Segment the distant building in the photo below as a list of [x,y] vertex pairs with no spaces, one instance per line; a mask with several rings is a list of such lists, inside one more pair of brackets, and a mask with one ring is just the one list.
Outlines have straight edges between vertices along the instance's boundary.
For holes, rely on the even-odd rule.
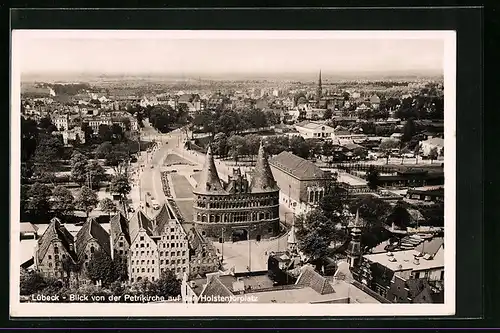
[[76,141],[82,144],[85,144],[85,134],[82,130],[81,127],[75,127],[69,130],[65,130],[59,133],[62,135],[63,141],[64,144],[67,145],[71,143]]
[[220,262],[215,248],[211,242],[202,237],[196,229],[194,228],[188,231],[188,237],[190,249],[189,257],[190,263],[190,267],[189,276],[194,277],[198,277],[205,276],[206,274],[218,271],[220,266]]
[[26,239],[38,239],[38,227],[35,225],[29,222],[21,222],[20,227],[20,238],[21,240]]
[[202,103],[199,95],[197,94],[184,94],[179,97],[177,102],[179,106],[180,105],[182,104],[186,105],[188,111],[191,116],[194,116],[195,113],[201,110],[202,110]]
[[304,213],[309,211],[316,206],[324,195],[326,183],[330,178],[327,173],[311,162],[288,152],[282,152],[271,159],[269,163],[274,177],[280,190],[280,201],[287,205],[288,207],[293,209],[295,213]]
[[67,115],[62,115],[58,116],[55,116],[53,119],[54,124],[56,127],[58,131],[67,131],[69,128],[69,116]]
[[380,105],[380,98],[375,94],[370,97],[370,103],[373,109],[379,109]]
[[113,257],[117,255],[122,256],[128,256],[131,243],[128,221],[121,211],[114,216],[110,220],[110,229],[111,243],[113,250]]
[[308,138],[333,139],[335,137],[334,128],[324,124],[308,121],[304,121],[295,125],[295,128],[303,138],[307,139]]
[[444,138],[432,137],[420,142],[421,152],[423,156],[428,156],[430,153],[432,149],[436,149],[438,154],[442,155],[444,151]]

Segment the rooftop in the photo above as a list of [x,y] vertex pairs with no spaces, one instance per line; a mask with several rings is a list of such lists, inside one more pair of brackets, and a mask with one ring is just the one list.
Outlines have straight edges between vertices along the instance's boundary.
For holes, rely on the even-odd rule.
[[289,152],[284,151],[279,154],[273,157],[269,162],[270,165],[282,170],[301,180],[314,179],[324,179],[326,174],[320,168],[310,161],[304,159],[293,154]]
[[364,255],[364,258],[374,263],[378,263],[383,266],[386,267],[395,272],[399,271],[412,270],[418,271],[423,270],[429,270],[435,268],[440,268],[444,267],[444,251],[438,251],[434,257],[422,256],[420,251],[415,249],[411,250],[399,251]]

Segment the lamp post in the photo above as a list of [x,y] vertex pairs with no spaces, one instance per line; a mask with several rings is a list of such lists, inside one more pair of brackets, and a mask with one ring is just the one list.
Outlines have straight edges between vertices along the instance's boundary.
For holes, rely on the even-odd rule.
[[225,227],[223,227],[222,230],[222,242],[221,257],[222,257],[221,260],[221,265],[223,265],[224,259],[224,237]]

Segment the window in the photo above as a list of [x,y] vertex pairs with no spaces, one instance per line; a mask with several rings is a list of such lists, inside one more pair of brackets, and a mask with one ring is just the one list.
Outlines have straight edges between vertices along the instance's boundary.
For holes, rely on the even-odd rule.
[[52,263],[49,262],[48,265],[49,269],[50,268],[52,267]]
[[58,247],[54,247],[54,254],[58,254],[59,252]]
[[160,264],[163,265],[164,264],[164,260],[160,260]]
[[147,242],[146,247],[149,247],[149,243],[148,244]]
[[141,255],[144,255],[144,252],[146,251],[141,251]]
[[160,251],[160,256],[163,256],[164,252],[162,251]]
[[182,256],[185,256],[186,255],[186,251],[182,251]]
[[154,268],[151,269],[154,274]]
[[136,248],[140,247],[138,246],[140,245],[136,243]]
[[165,263],[168,265],[169,264],[169,260],[165,260]]
[[182,259],[182,264],[185,264],[186,263],[186,259]]
[[171,252],[171,256],[175,256],[175,252]]
[[132,266],[134,264],[134,260],[132,260],[131,263]]
[[88,255],[86,253],[85,255],[85,260],[89,259],[88,258]]
[[145,268],[142,268],[141,272],[142,271],[143,274],[145,272]]
[[146,254],[149,255],[149,251],[147,251]]
[[149,265],[149,260],[147,260],[147,264]]
[[145,261],[146,260],[141,260],[141,264],[144,265]]
[[141,248],[144,248],[144,244],[142,242],[140,245]]
[[171,228],[170,231],[171,232],[173,233],[174,232],[174,228]]
[[[166,247],[167,248],[169,248],[169,244],[167,242]],[[165,248],[165,243],[164,246]]]
[[181,262],[181,260],[179,259],[177,259],[177,264],[180,264]]
[[48,259],[52,259],[52,256],[50,255],[48,255]]
[[153,276],[152,279],[153,282],[155,280]]
[[140,241],[144,241],[144,236],[140,236]]
[[184,268],[186,267],[182,268],[182,272],[186,272],[186,268]]
[[134,268],[133,269],[132,267],[131,272],[134,273]]
[[148,267],[147,270],[148,274],[150,271],[150,269]]
[[181,272],[180,271],[180,267],[177,267],[176,270],[177,273]]
[[119,250],[119,254],[122,255],[123,255],[123,250]]
[[154,260],[152,260],[152,264],[154,264]]
[[123,242],[119,242],[119,247],[123,247]]
[[180,253],[182,252],[178,251],[177,252],[177,256],[180,256]]

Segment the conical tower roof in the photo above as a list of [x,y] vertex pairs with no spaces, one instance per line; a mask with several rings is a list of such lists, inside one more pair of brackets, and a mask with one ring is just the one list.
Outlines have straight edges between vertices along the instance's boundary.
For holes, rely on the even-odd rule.
[[207,151],[206,158],[203,168],[200,175],[199,181],[196,187],[193,192],[199,194],[218,194],[225,193],[218,175],[210,145]]
[[351,220],[348,226],[348,228],[359,228],[357,229],[364,227],[364,224],[362,220],[360,220],[359,215],[359,208],[356,212],[356,214],[354,220]]
[[260,145],[257,158],[256,165],[254,169],[251,181],[250,189],[252,193],[270,192],[279,191],[279,189],[274,178],[270,167],[268,162],[267,155],[261,141]]

